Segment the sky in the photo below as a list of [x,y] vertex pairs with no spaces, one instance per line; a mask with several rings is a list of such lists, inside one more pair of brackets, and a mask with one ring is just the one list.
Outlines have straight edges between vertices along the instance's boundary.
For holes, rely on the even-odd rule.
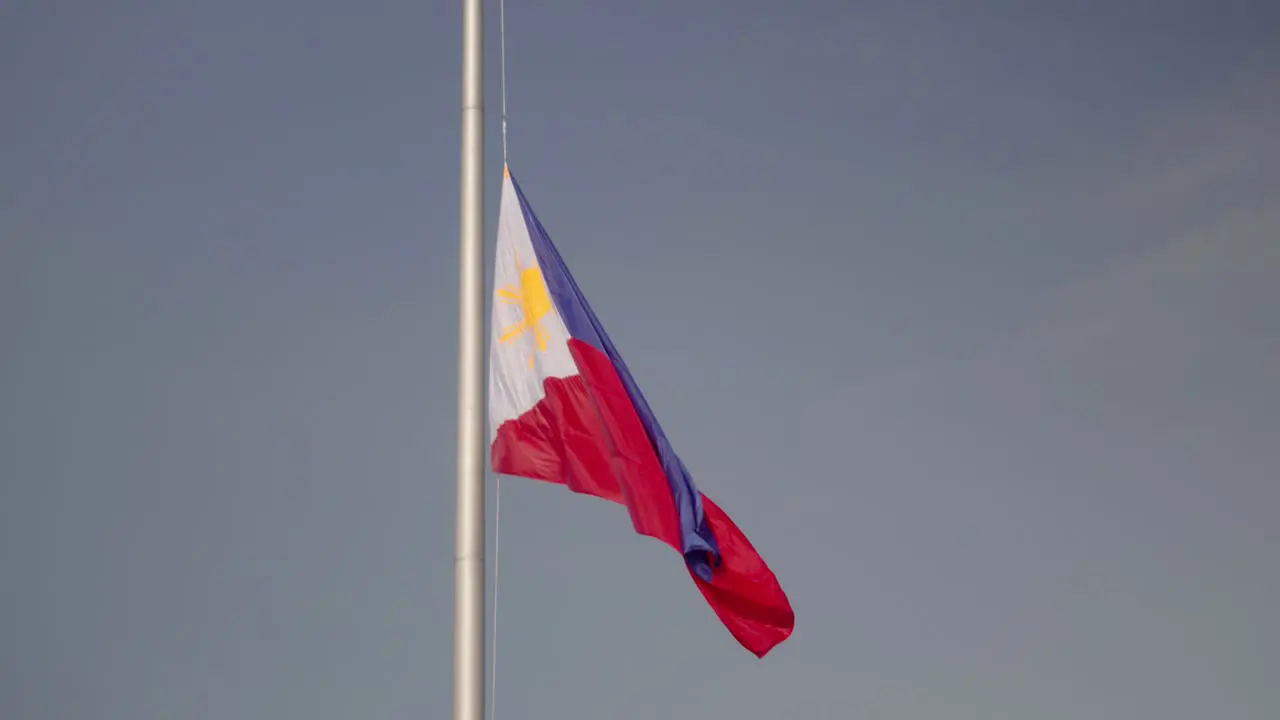
[[[534,481],[502,480],[497,718],[724,718],[1268,720],[1280,716],[1280,442],[1280,13],[1272,2],[739,1],[509,2],[506,18],[510,165],[702,490],[730,512],[777,574],[797,613],[796,634],[762,661],[735,644],[690,583],[678,554],[632,531],[622,508]],[[460,138],[460,4],[417,0],[223,0],[219,2],[0,0],[0,716],[17,720],[449,717],[451,684]],[[487,3],[486,238],[492,248],[502,173],[497,3]]]

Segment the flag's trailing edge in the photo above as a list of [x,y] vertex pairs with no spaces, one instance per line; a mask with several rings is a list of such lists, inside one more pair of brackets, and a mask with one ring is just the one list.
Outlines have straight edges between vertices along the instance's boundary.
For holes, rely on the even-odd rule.
[[743,646],[761,658],[792,633],[795,615],[775,576],[748,540],[723,510],[701,493],[670,444],[626,366],[510,172],[505,171],[495,261],[495,281],[489,387],[491,459],[493,472],[566,485],[569,489],[625,505],[637,532],[660,540],[682,553],[693,581],[730,632]]

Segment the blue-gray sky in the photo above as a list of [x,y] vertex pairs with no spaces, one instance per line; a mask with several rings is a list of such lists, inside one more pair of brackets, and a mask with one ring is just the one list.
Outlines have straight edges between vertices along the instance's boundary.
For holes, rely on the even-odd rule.
[[[551,2],[508,6],[511,165],[702,488],[732,513],[775,569],[798,612],[796,635],[762,662],[737,647],[700,598],[671,550],[633,534],[621,508],[532,482],[504,482],[498,717],[514,718],[1219,719],[1270,720],[1280,712],[1280,186],[1280,12],[1264,2]],[[460,68],[460,4],[403,0],[227,0],[212,2],[7,0],[0,3],[0,478],[0,716],[17,720],[447,717],[450,705]],[[496,3],[489,3],[488,236],[492,243],[500,174]]]

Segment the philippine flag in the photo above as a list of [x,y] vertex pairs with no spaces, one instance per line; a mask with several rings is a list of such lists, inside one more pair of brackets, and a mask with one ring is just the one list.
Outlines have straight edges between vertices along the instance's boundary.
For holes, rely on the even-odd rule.
[[774,574],[728,515],[700,491],[669,442],[615,347],[583,296],[554,245],[508,170],[504,172],[496,253],[489,386],[490,451],[493,472],[566,485],[570,490],[619,503],[627,508],[635,531],[662,541],[682,554],[694,582],[732,635],[759,658],[788,637],[794,628],[794,612]]

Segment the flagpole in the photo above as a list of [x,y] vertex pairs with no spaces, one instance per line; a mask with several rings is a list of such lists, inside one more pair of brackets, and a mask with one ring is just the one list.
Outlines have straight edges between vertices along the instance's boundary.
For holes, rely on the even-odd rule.
[[484,720],[485,665],[484,660],[485,559],[484,388],[484,347],[483,144],[483,21],[482,0],[463,0],[462,141],[460,184],[460,283],[457,458],[457,496],[454,571],[455,580],[453,720]]

